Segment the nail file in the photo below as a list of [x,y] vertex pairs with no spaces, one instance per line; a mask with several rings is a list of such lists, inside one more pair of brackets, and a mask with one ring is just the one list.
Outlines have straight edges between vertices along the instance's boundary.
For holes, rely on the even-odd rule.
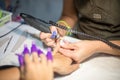
[[24,31],[20,36],[14,47],[12,48],[12,52],[15,52],[22,44],[27,38],[27,34],[28,35],[26,31]]
[[7,37],[5,38],[0,40],[0,47],[2,47],[9,39],[9,37]]

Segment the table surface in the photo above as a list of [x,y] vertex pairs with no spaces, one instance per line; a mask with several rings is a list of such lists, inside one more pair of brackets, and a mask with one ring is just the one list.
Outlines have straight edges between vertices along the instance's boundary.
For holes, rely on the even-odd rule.
[[[80,68],[71,74],[66,76],[63,76],[55,77],[55,80],[120,80],[120,57],[113,56],[109,55],[101,54],[97,54],[95,55],[94,55],[84,62],[80,64]],[[35,42],[39,48],[40,48],[45,52],[46,52],[46,48],[44,47],[42,42],[39,40],[32,37],[28,34],[25,37],[27,38],[22,39],[22,43],[18,49],[17,50],[13,50],[17,42],[20,38],[22,34],[26,31],[31,33],[35,33],[36,34],[41,32],[35,29],[30,26],[26,25],[22,25],[17,29],[5,36],[1,38],[0,39],[0,66],[5,65],[12,65],[19,66],[17,56],[14,54],[21,52],[24,46],[24,44],[27,44],[29,48],[30,48],[32,41],[36,41]],[[0,36],[8,32],[17,26],[21,23],[11,22],[1,27],[0,28]],[[74,42],[75,41],[74,39],[69,37],[64,37],[67,39]],[[4,54],[4,49],[5,49],[9,41],[11,42],[10,43],[7,48],[6,52]],[[10,41],[10,37],[12,36],[12,40]]]

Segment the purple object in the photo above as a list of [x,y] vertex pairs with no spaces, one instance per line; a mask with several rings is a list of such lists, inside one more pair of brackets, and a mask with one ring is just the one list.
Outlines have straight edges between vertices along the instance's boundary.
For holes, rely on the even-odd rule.
[[24,59],[23,55],[19,54],[15,54],[18,56],[18,60],[21,67],[22,66],[24,65]]
[[24,49],[22,53],[24,54],[22,55],[29,54],[30,54],[29,50],[27,46],[28,45],[24,45]]
[[32,42],[31,53],[36,52],[37,52],[37,48],[34,42]]
[[53,60],[51,48],[48,48],[46,58],[47,56],[47,60],[51,60],[52,61]]
[[37,50],[39,56],[41,54],[44,52],[40,49]]
[[53,31],[51,37],[53,39],[55,39],[57,36],[57,32],[55,31]]

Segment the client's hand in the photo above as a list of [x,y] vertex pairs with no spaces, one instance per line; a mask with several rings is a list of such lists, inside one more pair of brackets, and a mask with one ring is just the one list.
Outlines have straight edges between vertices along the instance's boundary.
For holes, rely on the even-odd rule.
[[52,64],[51,60],[47,60],[45,55],[43,54],[40,55],[41,60],[39,62],[38,54],[34,52],[35,53],[32,53],[33,58],[31,61],[29,54],[27,54],[25,55],[25,59],[24,74],[24,79],[27,80],[53,80],[53,71]]
[[53,68],[54,72],[60,74],[61,75],[65,75],[69,74],[73,72],[79,68],[79,64],[72,64],[73,60],[59,53],[56,53],[53,57]]
[[27,47],[25,47],[23,52],[22,53],[24,54],[18,54],[18,57],[21,68],[21,78],[25,80],[53,80],[53,75],[54,77],[53,73],[53,70],[52,61],[53,63],[52,59],[53,61],[51,50],[49,47],[48,50],[47,55],[43,54],[43,52],[39,49],[37,48],[35,44],[33,44],[31,48],[31,53]]

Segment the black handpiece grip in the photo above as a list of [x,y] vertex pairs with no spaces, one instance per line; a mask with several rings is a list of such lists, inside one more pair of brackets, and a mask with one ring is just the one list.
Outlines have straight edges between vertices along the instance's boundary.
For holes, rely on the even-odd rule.
[[40,19],[34,17],[30,15],[24,13],[20,13],[20,16],[24,19],[25,23],[26,23],[31,26],[38,30],[43,32],[50,33],[50,29],[49,28],[46,24],[48,24],[48,23]]

